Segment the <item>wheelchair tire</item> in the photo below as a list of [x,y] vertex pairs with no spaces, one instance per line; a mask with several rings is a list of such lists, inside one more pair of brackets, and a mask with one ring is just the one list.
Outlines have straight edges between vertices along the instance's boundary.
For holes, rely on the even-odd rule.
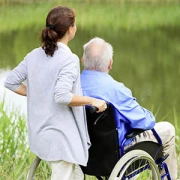
[[26,180],[35,180],[50,179],[50,169],[47,163],[43,161],[41,161],[41,160],[37,155],[30,167],[27,175]]
[[[110,175],[109,180],[126,180],[130,179],[153,180],[161,180],[161,178],[158,167],[151,156],[147,153],[145,151],[139,150],[133,150],[127,153],[118,161]],[[144,175],[145,173],[145,177]]]

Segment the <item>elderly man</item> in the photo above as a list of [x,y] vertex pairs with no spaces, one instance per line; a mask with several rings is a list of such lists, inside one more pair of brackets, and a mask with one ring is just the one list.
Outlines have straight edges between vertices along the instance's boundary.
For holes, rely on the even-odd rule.
[[[155,128],[162,140],[163,144],[163,154],[170,154],[166,161],[168,165],[171,176],[173,180],[177,179],[177,164],[175,146],[175,130],[172,124],[168,122],[163,122],[155,123],[155,119],[152,113],[148,110],[140,106],[136,100],[132,95],[131,90],[125,87],[123,83],[118,82],[112,78],[109,74],[110,69],[112,69],[113,59],[113,49],[111,45],[100,38],[94,38],[84,45],[84,51],[82,59],[82,63],[84,67],[81,76],[82,89],[84,95],[102,99],[106,101],[111,103],[115,108],[115,116],[119,119],[120,123],[120,127],[118,127],[118,133],[121,141],[129,130],[133,128],[145,129],[146,130],[150,129]],[[131,144],[140,141],[149,140],[156,141],[151,131],[146,131],[146,132],[135,138]]]

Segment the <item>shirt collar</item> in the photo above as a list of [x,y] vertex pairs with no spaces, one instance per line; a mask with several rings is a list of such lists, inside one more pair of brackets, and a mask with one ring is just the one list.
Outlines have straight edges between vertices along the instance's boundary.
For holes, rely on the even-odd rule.
[[109,74],[101,71],[93,70],[83,70],[82,73],[84,75],[95,75],[104,76],[111,77]]
[[61,42],[57,42],[57,46],[62,48],[70,52],[71,52],[70,48],[65,44]]

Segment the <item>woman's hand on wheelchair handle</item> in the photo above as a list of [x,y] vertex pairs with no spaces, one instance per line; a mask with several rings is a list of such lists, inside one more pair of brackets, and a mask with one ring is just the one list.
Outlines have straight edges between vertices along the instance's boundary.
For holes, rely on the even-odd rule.
[[95,112],[96,111],[98,113],[105,111],[107,109],[107,105],[106,101],[98,99],[92,98],[92,102],[91,105],[93,108],[92,109],[94,110],[91,110]]

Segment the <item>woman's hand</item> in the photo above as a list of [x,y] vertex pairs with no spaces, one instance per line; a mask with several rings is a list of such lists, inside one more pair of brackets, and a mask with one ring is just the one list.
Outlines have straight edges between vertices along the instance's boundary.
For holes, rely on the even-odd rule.
[[92,98],[91,105],[92,106],[94,106],[99,109],[96,111],[97,113],[105,111],[107,109],[107,105],[106,101],[94,98]]
[[20,95],[24,96],[28,95],[26,93],[26,85],[25,85],[22,83],[19,88],[14,91],[16,93]]
[[67,105],[70,106],[83,106],[88,105],[93,106],[99,109],[96,111],[97,113],[105,111],[107,107],[106,101],[90,97],[86,96],[80,96],[73,94],[73,96],[71,102]]

